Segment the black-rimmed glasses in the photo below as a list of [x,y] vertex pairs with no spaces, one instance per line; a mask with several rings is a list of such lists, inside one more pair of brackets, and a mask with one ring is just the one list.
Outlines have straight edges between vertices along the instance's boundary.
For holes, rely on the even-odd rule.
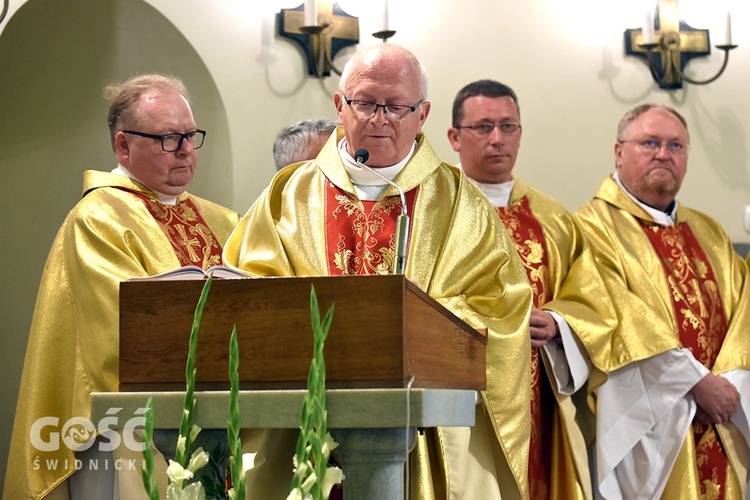
[[131,134],[160,141],[163,151],[168,152],[173,152],[179,150],[185,140],[194,149],[199,149],[203,144],[206,133],[205,130],[196,129],[196,130],[184,134],[178,133],[171,133],[159,135],[145,133],[137,131],[123,130],[123,133]]
[[349,105],[356,114],[363,118],[369,118],[375,115],[379,108],[383,108],[385,116],[397,119],[401,119],[414,112],[424,102],[424,98],[420,99],[414,106],[393,104],[380,104],[368,101],[353,99],[349,99],[346,95],[342,93],[346,104]]

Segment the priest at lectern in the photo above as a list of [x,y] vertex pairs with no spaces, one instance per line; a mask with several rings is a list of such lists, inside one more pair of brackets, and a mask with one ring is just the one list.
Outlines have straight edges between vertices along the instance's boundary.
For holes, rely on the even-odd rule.
[[[300,276],[385,274],[398,269],[399,245],[406,244],[403,264],[407,278],[473,327],[487,327],[487,386],[476,409],[476,426],[471,428],[438,428],[419,435],[410,459],[410,498],[523,498],[527,496],[527,463],[529,442],[530,346],[528,325],[532,296],[524,269],[513,244],[486,198],[459,170],[441,161],[420,130],[430,111],[426,75],[420,62],[406,49],[389,43],[372,46],[354,55],[344,69],[334,101],[340,124],[316,159],[282,169],[243,218],[224,248],[224,262],[257,276]],[[292,476],[291,462],[298,434],[295,430],[250,431],[245,451],[256,453],[253,467],[248,473],[248,492],[258,498],[287,498]],[[408,231],[397,230],[399,216],[410,215]]]

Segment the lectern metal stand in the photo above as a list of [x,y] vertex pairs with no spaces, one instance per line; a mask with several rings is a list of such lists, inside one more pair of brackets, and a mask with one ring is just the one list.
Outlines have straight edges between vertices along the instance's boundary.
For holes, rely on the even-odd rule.
[[[328,426],[333,437],[339,444],[339,452],[344,463],[346,476],[344,492],[346,500],[375,499],[404,499],[404,465],[408,451],[414,444],[415,429],[442,426],[474,426],[477,393],[472,390],[440,389],[421,389],[336,389],[327,391]],[[299,428],[301,410],[306,390],[263,390],[259,391],[241,391],[239,400],[242,428]],[[184,392],[120,392],[116,393],[93,393],[91,397],[92,421],[96,422],[105,416],[110,408],[121,408],[120,415],[136,414],[138,408],[145,408],[149,396],[154,402],[154,428],[178,428],[181,418]],[[197,400],[194,423],[204,429],[225,429],[229,413],[229,391],[207,391],[194,393]],[[293,459],[290,455],[289,462],[291,471]]]

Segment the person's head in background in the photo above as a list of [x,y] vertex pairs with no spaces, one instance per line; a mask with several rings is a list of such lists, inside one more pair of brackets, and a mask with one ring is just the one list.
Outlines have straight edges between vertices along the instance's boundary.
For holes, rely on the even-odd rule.
[[460,90],[454,99],[452,121],[452,126],[448,131],[448,138],[454,150],[458,152],[462,168],[467,176],[481,183],[495,184],[510,181],[520,147],[521,136],[520,111],[516,94],[511,88],[497,81],[485,79],[470,83]]
[[318,154],[339,123],[335,120],[324,118],[302,120],[287,126],[280,131],[273,145],[274,160],[277,171],[292,163],[314,159]]

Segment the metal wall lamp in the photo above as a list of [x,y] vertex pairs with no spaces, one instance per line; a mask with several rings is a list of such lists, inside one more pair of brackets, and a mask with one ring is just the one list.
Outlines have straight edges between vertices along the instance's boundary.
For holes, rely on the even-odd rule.
[[4,20],[8,12],[9,8],[9,0],[3,0],[2,4],[2,8],[0,11],[0,24]]
[[714,46],[725,53],[721,68],[712,76],[704,80],[700,80],[689,77],[684,73],[685,66],[692,58],[709,56],[711,52],[709,30],[693,28],[679,18],[676,0],[657,0],[656,16],[652,18],[651,11],[647,12],[644,27],[637,29],[626,29],[625,34],[625,54],[643,58],[649,68],[654,81],[663,89],[681,89],[684,81],[692,84],[703,85],[713,82],[721,76],[728,64],[729,51],[737,47],[731,43],[731,19],[728,12],[724,43]]
[[[319,6],[317,0],[308,0],[294,9],[281,9],[278,16],[278,34],[294,41],[301,47],[307,62],[308,74],[320,78],[330,76],[331,71],[341,76],[341,71],[332,63],[339,50],[347,46],[357,44],[359,40],[359,27],[358,18],[350,15],[343,11],[337,3],[332,3],[328,0],[321,0]],[[387,2],[384,13],[386,27],[372,34],[385,42],[394,35],[395,31],[387,29]]]

